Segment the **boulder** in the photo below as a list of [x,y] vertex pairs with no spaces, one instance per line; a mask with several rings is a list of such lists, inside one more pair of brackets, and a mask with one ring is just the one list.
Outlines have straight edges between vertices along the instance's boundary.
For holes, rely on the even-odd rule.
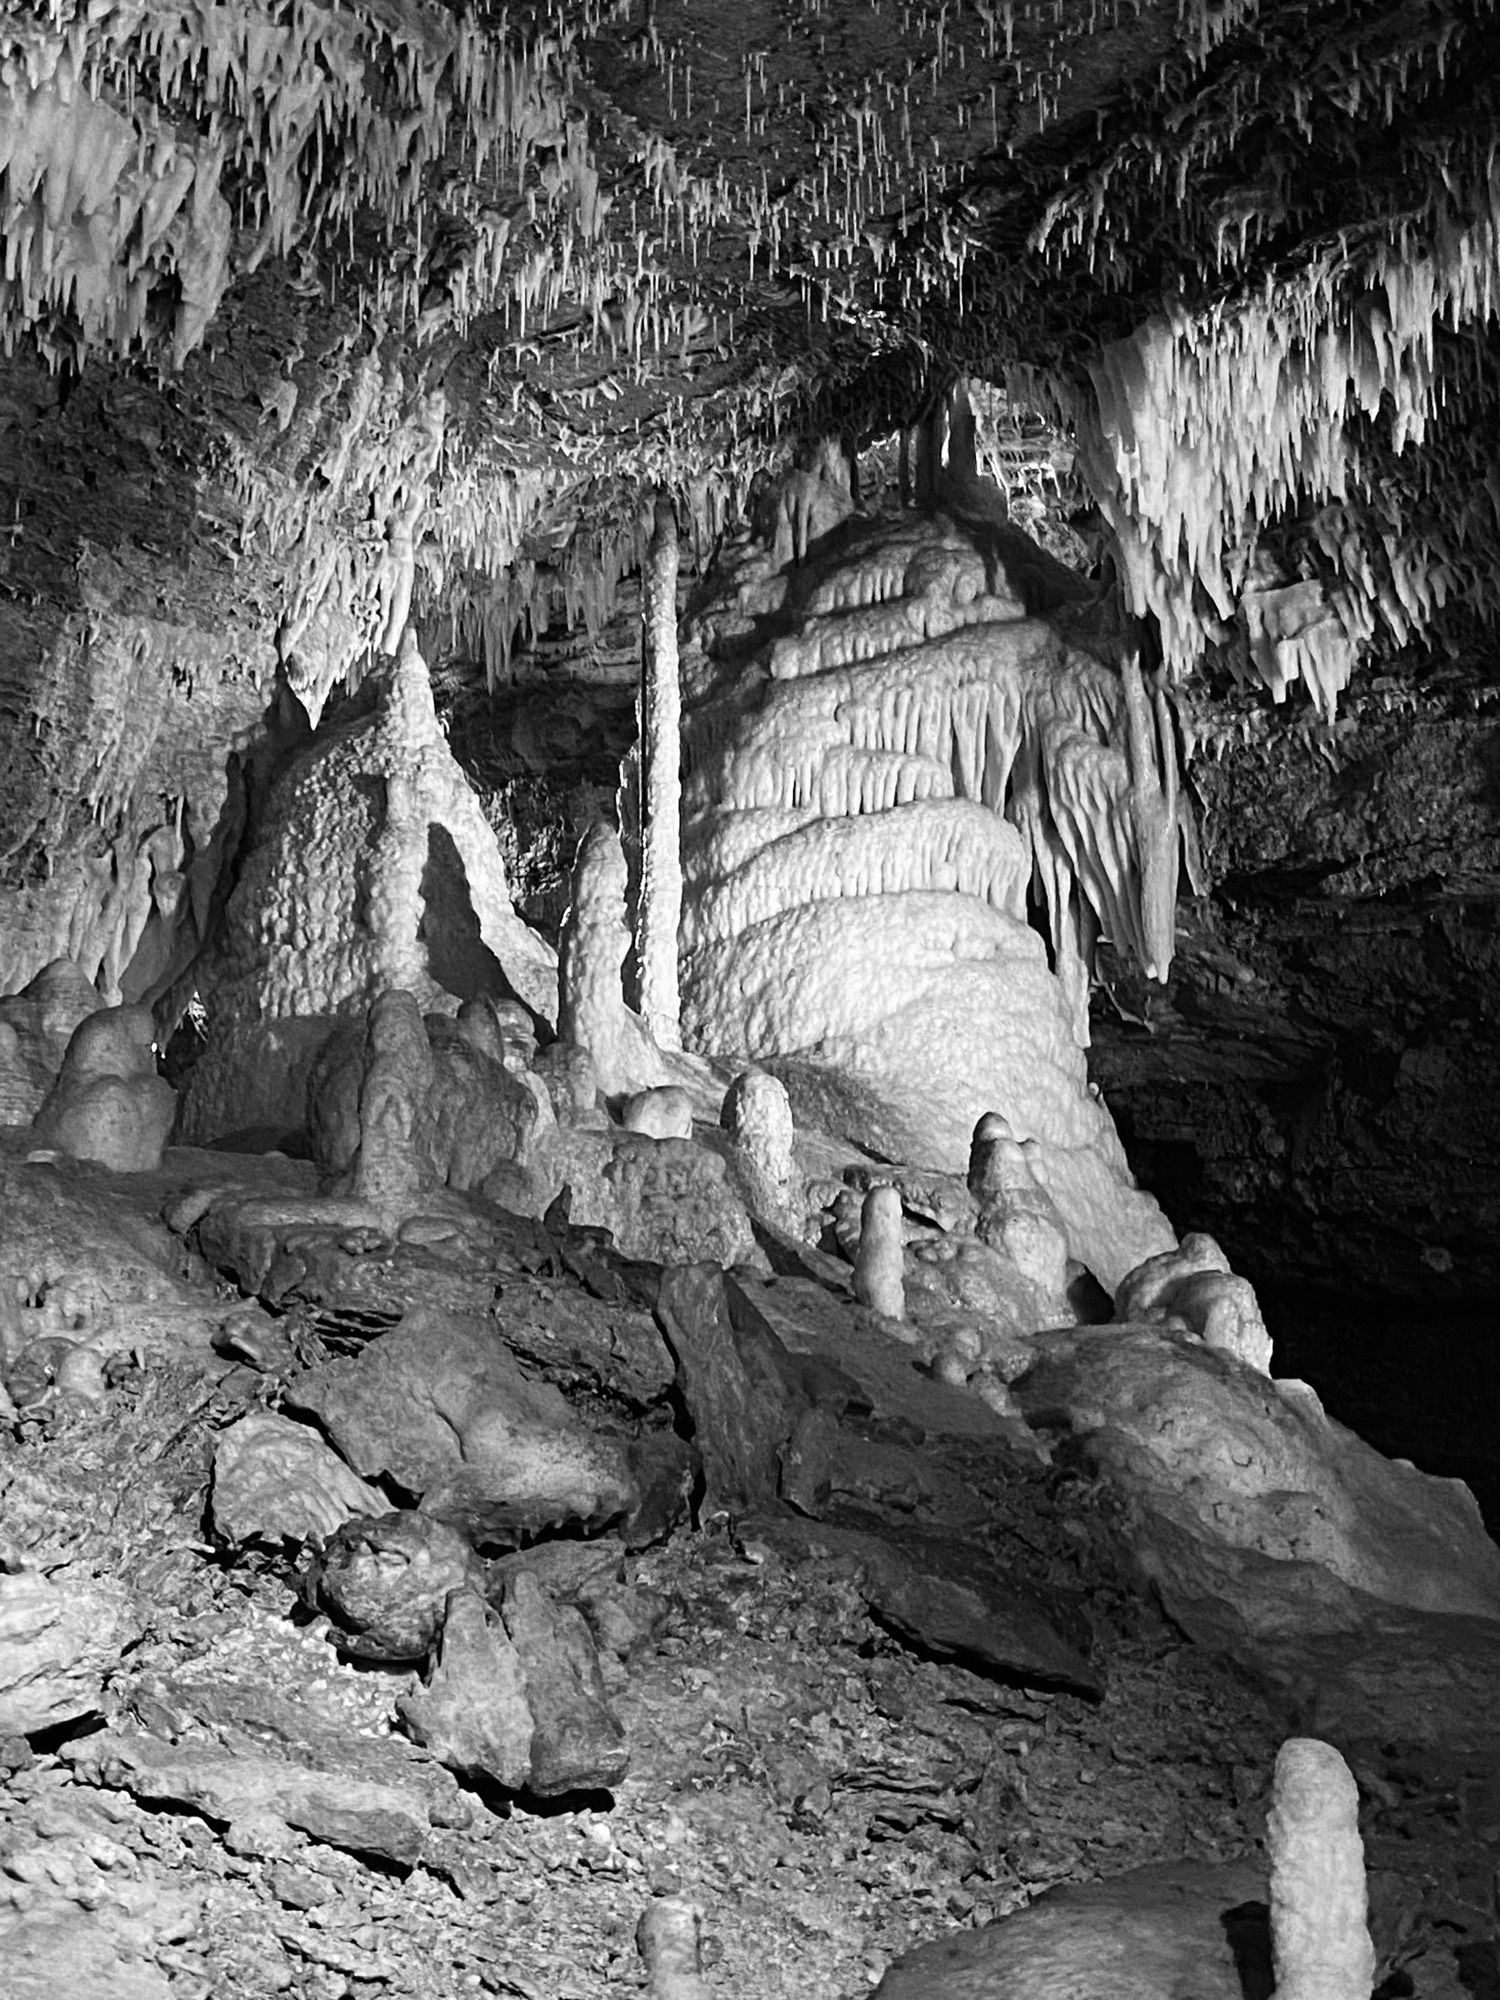
[[143,1620],[128,1593],[121,1587],[71,1566],[48,1576],[29,1571],[0,1575],[0,1739],[32,1734],[95,1712],[102,1686],[143,1628]]
[[[118,1918],[50,1901],[32,1909],[7,1913],[0,1921],[0,1962],[4,1967],[6,2000],[110,2000],[172,2000],[173,1985],[149,1956],[149,1941],[133,1935],[122,1936]],[[134,1923],[128,1931],[138,1932],[147,1926]]]
[[500,1619],[475,1589],[459,1589],[450,1596],[433,1665],[421,1688],[400,1698],[397,1709],[409,1733],[451,1770],[487,1776],[510,1791],[529,1784],[535,1728],[519,1654]]
[[215,1532],[231,1543],[325,1540],[354,1516],[374,1516],[387,1511],[384,1497],[350,1471],[315,1430],[269,1411],[253,1410],[218,1434],[215,1445],[211,1513]]
[[1301,1383],[1271,1380],[1172,1327],[1110,1326],[1042,1337],[1042,1357],[1010,1389],[1030,1425],[1068,1444],[1109,1488],[1128,1555],[1176,1624],[1197,1641],[1228,1653],[1287,1699],[1287,1722],[1306,1733],[1388,1741],[1493,1743],[1500,1734],[1491,1692],[1500,1654],[1500,1550],[1487,1536],[1475,1501],[1463,1482],[1427,1476],[1405,1461],[1390,1461],[1324,1414],[1314,1393]]
[[1126,1511],[1133,1553],[1175,1619],[1196,1636],[1246,1641],[1287,1631],[1336,1631],[1359,1622],[1362,1601],[1500,1621],[1500,1549],[1489,1539],[1468,1488],[1386,1459],[1324,1412],[1303,1385],[1273,1383],[1236,1360],[1169,1329],[1112,1326],[1046,1336],[1039,1361],[1011,1387],[1029,1423],[1071,1437],[1113,1489]]
[[317,1416],[349,1463],[365,1478],[388,1477],[420,1500],[425,1511],[482,1543],[514,1544],[543,1528],[565,1522],[600,1527],[629,1511],[636,1497],[626,1449],[619,1440],[587,1429],[554,1386],[526,1378],[491,1321],[419,1309],[353,1359],[337,1360],[295,1379],[287,1400]]
[[690,1140],[693,1135],[693,1107],[688,1092],[678,1085],[659,1085],[652,1088],[636,1092],[627,1097],[621,1109],[621,1124],[626,1131],[657,1140],[674,1139]]
[[503,1605],[504,1624],[525,1676],[526,1699],[535,1723],[529,1758],[529,1789],[545,1797],[607,1788],[619,1782],[628,1769],[629,1757],[624,1729],[610,1707],[593,1639],[579,1611],[555,1604],[530,1573],[522,1569],[507,1581]]
[[425,1659],[442,1629],[449,1594],[481,1586],[483,1569],[464,1537],[442,1522],[410,1510],[384,1511],[374,1518],[351,1519],[332,1535],[308,1575],[308,1589],[314,1601],[343,1629],[342,1649],[361,1658],[401,1661]]

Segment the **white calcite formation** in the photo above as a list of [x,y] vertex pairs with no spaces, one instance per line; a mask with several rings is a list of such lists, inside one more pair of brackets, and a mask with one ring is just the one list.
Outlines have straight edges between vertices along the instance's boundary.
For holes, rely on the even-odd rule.
[[609,1096],[649,1089],[668,1083],[667,1065],[641,1017],[624,1000],[623,973],[631,937],[626,921],[627,865],[618,832],[602,820],[587,830],[580,841],[572,875],[570,904],[563,921],[559,950],[557,1019],[559,1039],[588,1051],[595,1063],[599,1087]]
[[1315,1738],[1292,1738],[1283,1743],[1276,1758],[1272,1805],[1267,1818],[1273,1955],[1277,2000],[1367,2000],[1378,1962],[1367,1925],[1367,1891],[1364,1850],[1358,1827],[1359,1796],[1356,1781],[1335,1746]]
[[864,1197],[861,1215],[861,1229],[852,1285],[857,1299],[891,1320],[903,1320],[906,1316],[904,1280],[904,1227],[900,1191],[889,1183],[871,1188]]
[[[685,633],[683,1027],[690,1046],[758,1061],[798,1055],[857,1075],[894,1111],[920,1163],[963,1172],[976,1118],[999,1109],[1019,1140],[1034,1140],[1034,1170],[1065,1221],[1072,1251],[1108,1287],[1175,1240],[1156,1204],[1135,1189],[1107,1110],[1089,1093],[1083,1049],[1089,951],[1100,930],[1160,977],[1170,963],[1178,845],[1175,758],[1167,714],[1130,666],[1120,673],[1066,643],[1048,623],[1029,617],[991,538],[940,515],[845,523],[794,566],[751,544],[727,565],[725,585]],[[1026,919],[1029,893],[1045,904],[1052,951]]]
[[422,657],[408,637],[374,712],[324,730],[293,761],[273,790],[262,830],[227,906],[219,951],[202,973],[209,1050],[195,1073],[182,1129],[195,1140],[281,1118],[291,1108],[256,1104],[257,1079],[269,1068],[285,1069],[286,1022],[360,1013],[384,990],[410,991],[423,1008],[452,1012],[460,1001],[515,992],[535,1011],[550,1018],[556,1007],[555,961],[551,949],[514,914],[496,839],[442,734]]

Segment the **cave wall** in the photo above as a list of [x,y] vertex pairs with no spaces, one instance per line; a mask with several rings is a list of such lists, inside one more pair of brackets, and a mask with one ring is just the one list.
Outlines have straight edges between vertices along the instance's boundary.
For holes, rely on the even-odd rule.
[[1373,697],[1330,732],[1291,721],[1196,768],[1210,896],[1185,906],[1171,985],[1157,994],[1112,961],[1094,1001],[1094,1073],[1118,1117],[1136,1168],[1178,1222],[1208,1227],[1256,1282],[1449,1308],[1500,1298],[1500,726],[1486,707],[1440,687],[1394,708]]

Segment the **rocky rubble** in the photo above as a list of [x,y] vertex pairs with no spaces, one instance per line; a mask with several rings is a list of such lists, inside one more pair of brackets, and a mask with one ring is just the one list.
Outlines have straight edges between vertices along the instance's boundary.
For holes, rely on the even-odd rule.
[[[1246,1287],[1191,1247],[1132,1275],[1108,1324],[1028,1181],[891,1170],[797,1130],[790,1160],[744,1176],[736,1132],[698,1115],[666,1137],[622,1130],[596,1099],[558,1130],[599,1146],[706,1163],[739,1205],[753,1259],[715,1243],[712,1208],[676,1199],[677,1256],[651,1260],[561,1196],[527,1215],[453,1182],[410,1143],[425,1102],[378,1035],[362,1043],[339,1161],[176,1148],[135,1173],[5,1143],[0,1367],[0,1947],[26,1993],[66,1978],[70,1996],[501,1994],[555,2000],[618,1992],[854,1997],[967,1991],[1030,2000],[1087,1989],[1038,1983],[1060,1936],[1154,1939],[1131,1958],[1143,1997],[1167,1992],[1216,1908],[1260,1907],[1266,1790],[1280,1739],[1313,1726],[1342,1747],[1359,1777],[1380,1975],[1421,2000],[1482,1993],[1495,1950],[1486,1847],[1500,1829],[1491,1684],[1500,1636],[1497,1558],[1464,1491],[1387,1461],[1265,1370]],[[884,1193],[889,1311],[859,1298],[859,1229],[872,1187]],[[1001,1276],[935,1285],[973,1246]],[[421,1064],[442,1033],[388,1009]]]

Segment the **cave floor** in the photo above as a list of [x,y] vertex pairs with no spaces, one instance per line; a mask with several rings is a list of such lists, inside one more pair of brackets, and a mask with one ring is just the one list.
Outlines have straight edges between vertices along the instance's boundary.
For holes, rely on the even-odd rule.
[[[397,1788],[425,1783],[421,1755],[394,1732],[394,1705],[416,1674],[343,1660],[299,1599],[297,1565],[284,1550],[218,1547],[204,1528],[215,1436],[265,1394],[250,1370],[150,1356],[93,1412],[50,1411],[0,1436],[0,1511],[10,1563],[76,1565],[127,1580],[150,1602],[149,1625],[109,1677],[103,1721],[6,1748],[0,1804],[0,1943],[22,1982],[13,1995],[153,2000],[292,1994],[334,2000],[483,1993],[563,2000],[650,1989],[635,1930],[652,1898],[681,1893],[702,1907],[707,1989],[744,1999],[855,2000],[912,1943],[1018,1909],[1055,1881],[1092,1879],[1179,1854],[1220,1860],[1256,1851],[1279,1730],[1264,1700],[1232,1665],[1190,1645],[1110,1575],[1081,1572],[1103,1700],[1025,1688],[911,1651],[873,1620],[838,1559],[789,1560],[723,1523],[617,1560],[653,1617],[609,1667],[610,1698],[630,1737],[630,1771],[615,1793],[537,1805],[449,1780],[420,1856],[395,1859],[361,1847],[362,1835],[314,1838],[265,1813],[213,1810],[224,1785],[195,1764],[249,1757],[268,1743],[323,1772],[331,1797],[373,1770]],[[1500,1992],[1486,1912],[1500,1804],[1467,1776],[1428,1765],[1360,1770],[1383,1994],[1481,2000]],[[154,1792],[99,1743],[141,1731],[176,1762]]]

